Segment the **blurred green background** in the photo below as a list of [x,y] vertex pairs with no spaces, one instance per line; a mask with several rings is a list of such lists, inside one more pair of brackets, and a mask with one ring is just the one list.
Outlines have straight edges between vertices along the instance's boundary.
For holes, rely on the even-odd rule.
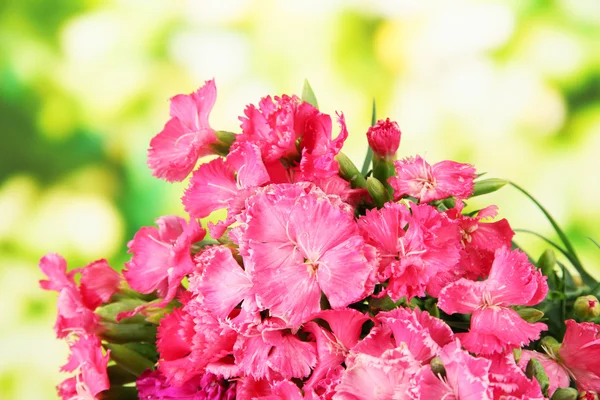
[[[214,76],[219,96],[211,117],[212,128],[237,131],[244,106],[267,94],[300,94],[304,77],[309,79],[324,112],[344,111],[351,132],[345,151],[359,165],[364,157],[372,97],[376,98],[379,116],[397,120],[403,132],[400,156],[420,154],[432,163],[447,159],[471,163],[490,176],[515,180],[536,195],[567,231],[588,268],[600,273],[600,252],[587,237],[600,241],[600,51],[600,4],[597,0],[427,1],[298,1],[56,0],[10,0],[0,5],[0,399],[55,399],[54,385],[64,378],[57,371],[66,359],[67,345],[54,339],[55,295],[38,289],[38,259],[49,250],[62,253],[74,268],[104,256],[117,269],[127,260],[126,243],[141,225],[150,225],[157,216],[171,213],[184,214],[179,199],[186,184],[169,184],[152,178],[144,160],[149,142],[167,120],[170,96],[191,92]],[[497,204],[514,227],[525,228],[555,238],[548,223],[534,206],[512,188],[478,199],[478,205]],[[515,239],[536,258],[545,247],[537,238],[520,233]]]

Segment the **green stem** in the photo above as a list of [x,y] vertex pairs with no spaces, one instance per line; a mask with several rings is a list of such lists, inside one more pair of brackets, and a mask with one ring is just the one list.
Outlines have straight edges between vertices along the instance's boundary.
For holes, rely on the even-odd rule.
[[523,188],[511,181],[508,183],[521,192],[534,202],[546,217],[553,227],[566,248],[566,250],[572,255],[569,259],[581,277],[584,283],[585,283],[589,286],[593,286],[596,282],[594,278],[589,274],[585,270],[580,261],[576,253],[574,248],[566,235],[562,230],[557,223],[545,208],[530,194]]
[[[369,167],[372,161],[373,156],[373,152],[371,148],[372,147],[368,147],[368,150],[363,163],[361,170],[362,175],[364,176],[368,173]],[[373,99],[372,107],[372,111],[371,126],[374,126],[376,123],[376,106],[375,99]]]

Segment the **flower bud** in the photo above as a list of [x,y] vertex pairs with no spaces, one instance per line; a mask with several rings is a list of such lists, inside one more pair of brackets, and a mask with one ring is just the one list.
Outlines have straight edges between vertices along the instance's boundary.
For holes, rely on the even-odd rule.
[[397,123],[387,118],[385,121],[381,120],[377,122],[374,126],[370,127],[367,133],[368,142],[374,153],[374,155],[381,158],[394,159],[400,143],[401,133],[400,129]]
[[595,296],[591,295],[581,296],[576,299],[574,305],[574,310],[575,316],[581,319],[589,319],[594,318],[600,316],[600,304],[598,300]]
[[578,395],[578,393],[576,389],[572,388],[568,387],[570,388],[559,388],[556,390],[551,398],[553,400],[576,400]]
[[561,344],[554,337],[550,336],[545,336],[540,340],[539,345],[542,351],[543,351],[550,356],[553,357],[558,355]]
[[118,365],[128,372],[136,376],[141,375],[146,369],[153,368],[155,363],[137,352],[124,345],[109,343],[104,343],[103,346],[108,350],[110,350],[110,357]]
[[469,197],[473,197],[494,192],[500,189],[508,183],[508,181],[501,179],[495,178],[486,179],[481,181],[474,182],[474,187],[472,195]]
[[537,309],[533,308],[523,308],[516,311],[526,322],[533,323],[540,321],[544,315],[545,314],[543,312]]
[[380,209],[387,202],[391,200],[391,197],[388,192],[385,186],[377,179],[372,177],[368,177],[366,186],[368,191],[376,206]]
[[358,188],[356,187],[366,188],[366,181],[364,177],[358,169],[354,164],[344,153],[340,152],[335,158],[339,162],[339,167],[340,175],[351,184],[352,188]]
[[440,376],[445,377],[446,373],[445,368],[440,358],[441,357],[434,357],[430,362],[430,364],[432,371],[436,376]]
[[525,372],[527,377],[531,379],[534,378],[537,380],[540,386],[542,393],[546,394],[549,386],[549,379],[540,361],[534,358],[531,358],[528,363],[526,367],[526,371]]
[[597,393],[592,391],[585,391],[580,393],[578,399],[583,400],[599,400],[599,397]]

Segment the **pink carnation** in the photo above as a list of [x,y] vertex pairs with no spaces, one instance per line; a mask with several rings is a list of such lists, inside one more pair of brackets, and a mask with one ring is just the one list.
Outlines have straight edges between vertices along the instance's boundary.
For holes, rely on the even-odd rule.
[[396,176],[388,179],[395,192],[395,198],[398,199],[408,195],[416,198],[422,203],[427,203],[436,200],[440,200],[451,196],[457,199],[466,199],[472,194],[475,175],[475,170],[471,165],[459,163],[452,161],[443,161],[431,166],[419,156],[395,161]]
[[[377,249],[381,259],[378,269],[378,280],[382,282],[389,279],[386,293],[395,301],[405,296],[409,299],[416,296],[423,296],[432,278],[441,272],[453,269],[459,258],[459,232],[456,223],[427,205],[415,205],[409,210],[405,205],[398,203],[387,203],[384,208],[367,211],[365,216],[359,218],[360,231],[367,241]],[[430,293],[435,296],[438,292]]]
[[484,281],[471,281],[463,278],[445,287],[439,295],[438,307],[449,314],[458,313],[467,314],[472,313],[469,333],[458,334],[464,347],[469,351],[479,354],[497,353],[524,345],[539,338],[541,331],[548,329],[544,323],[531,324],[522,319],[510,306],[521,305],[531,306],[540,303],[545,297],[548,291],[546,279],[528,260],[526,255],[518,250],[511,251],[505,247],[496,250],[495,257],[488,279]]
[[573,378],[575,380],[577,387],[580,391],[588,390],[600,393],[600,325],[590,322],[586,322],[578,323],[573,320],[566,320],[566,332],[561,346],[559,352],[561,363]]
[[170,181],[181,181],[186,178],[195,166],[199,157],[213,153],[209,146],[216,141],[215,131],[209,125],[208,118],[216,98],[216,89],[214,80],[210,80],[195,92],[188,95],[177,95],[171,99],[170,110],[171,119],[167,122],[163,130],[151,140],[148,152],[148,165],[153,171],[154,176]]
[[248,207],[240,218],[241,226],[234,228],[233,236],[239,244],[244,260],[253,266],[247,269],[251,279],[259,308],[270,310],[271,315],[283,319],[291,328],[308,320],[320,310],[321,290],[326,296],[333,309],[338,309],[367,296],[373,287],[372,281],[374,254],[359,234],[352,210],[336,196],[329,197],[312,185],[272,185],[264,188],[248,200]]
[[194,376],[180,386],[174,386],[168,383],[165,377],[159,370],[155,371],[147,370],[137,379],[136,383],[139,399],[154,400],[236,400],[236,382],[229,382],[210,373],[205,373]]
[[340,384],[335,388],[336,392],[332,399],[339,400],[383,400],[408,398],[408,394],[412,387],[412,380],[420,368],[405,345],[395,349],[385,351],[380,357],[376,357],[362,353],[349,357],[346,362],[347,367],[342,376]]
[[195,268],[192,260],[190,247],[192,243],[202,240],[206,234],[197,221],[192,220],[188,223],[182,218],[175,216],[165,216],[156,220],[157,227],[142,227],[128,244],[129,252],[133,254],[132,259],[126,263],[126,269],[122,272],[131,288],[141,293],[147,294],[156,291],[163,299],[162,303],[156,306],[163,306],[175,298],[178,289],[181,285],[181,280]]
[[84,289],[88,300],[84,302],[84,297],[77,286],[74,279],[75,274],[80,271],[79,268],[66,273],[67,266],[66,261],[60,255],[51,253],[42,258],[39,265],[41,270],[48,276],[49,280],[41,280],[40,285],[43,289],[52,290],[59,292],[57,307],[58,312],[56,322],[54,328],[58,338],[62,338],[66,337],[72,333],[93,335],[98,332],[99,324],[99,318],[94,312],[96,304],[91,300],[94,297],[91,292]]

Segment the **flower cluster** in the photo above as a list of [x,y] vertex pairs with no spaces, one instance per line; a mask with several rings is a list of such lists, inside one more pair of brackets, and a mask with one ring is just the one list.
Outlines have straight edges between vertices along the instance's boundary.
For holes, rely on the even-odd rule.
[[[479,179],[473,166],[448,160],[430,164],[419,156],[396,160],[401,134],[398,123],[388,120],[376,122],[367,132],[374,167],[363,175],[341,151],[348,134],[343,114],[336,115],[337,135],[332,118],[296,96],[266,97],[245,109],[239,134],[212,129],[208,118],[217,96],[214,81],[209,81],[196,92],[171,98],[170,120],[150,144],[147,161],[155,176],[170,181],[181,181],[192,175],[181,201],[190,218],[163,215],[154,226],[142,227],[128,244],[131,258],[120,275],[104,259],[68,272],[65,260],[54,253],[41,258],[40,267],[49,279],[41,282],[42,288],[59,292],[56,334],[70,343],[71,355],[63,369],[73,374],[57,387],[63,399],[389,399],[569,399],[600,392],[600,325],[588,321],[600,315],[594,295],[571,302],[547,254],[535,265],[512,241],[514,233],[506,219],[496,219],[497,206],[466,212],[468,198],[495,190],[507,182]],[[551,317],[558,300],[577,320]],[[218,210],[226,211],[225,218],[203,227],[199,221]],[[200,156],[217,155],[195,168]],[[540,323],[545,311],[549,319]]]

